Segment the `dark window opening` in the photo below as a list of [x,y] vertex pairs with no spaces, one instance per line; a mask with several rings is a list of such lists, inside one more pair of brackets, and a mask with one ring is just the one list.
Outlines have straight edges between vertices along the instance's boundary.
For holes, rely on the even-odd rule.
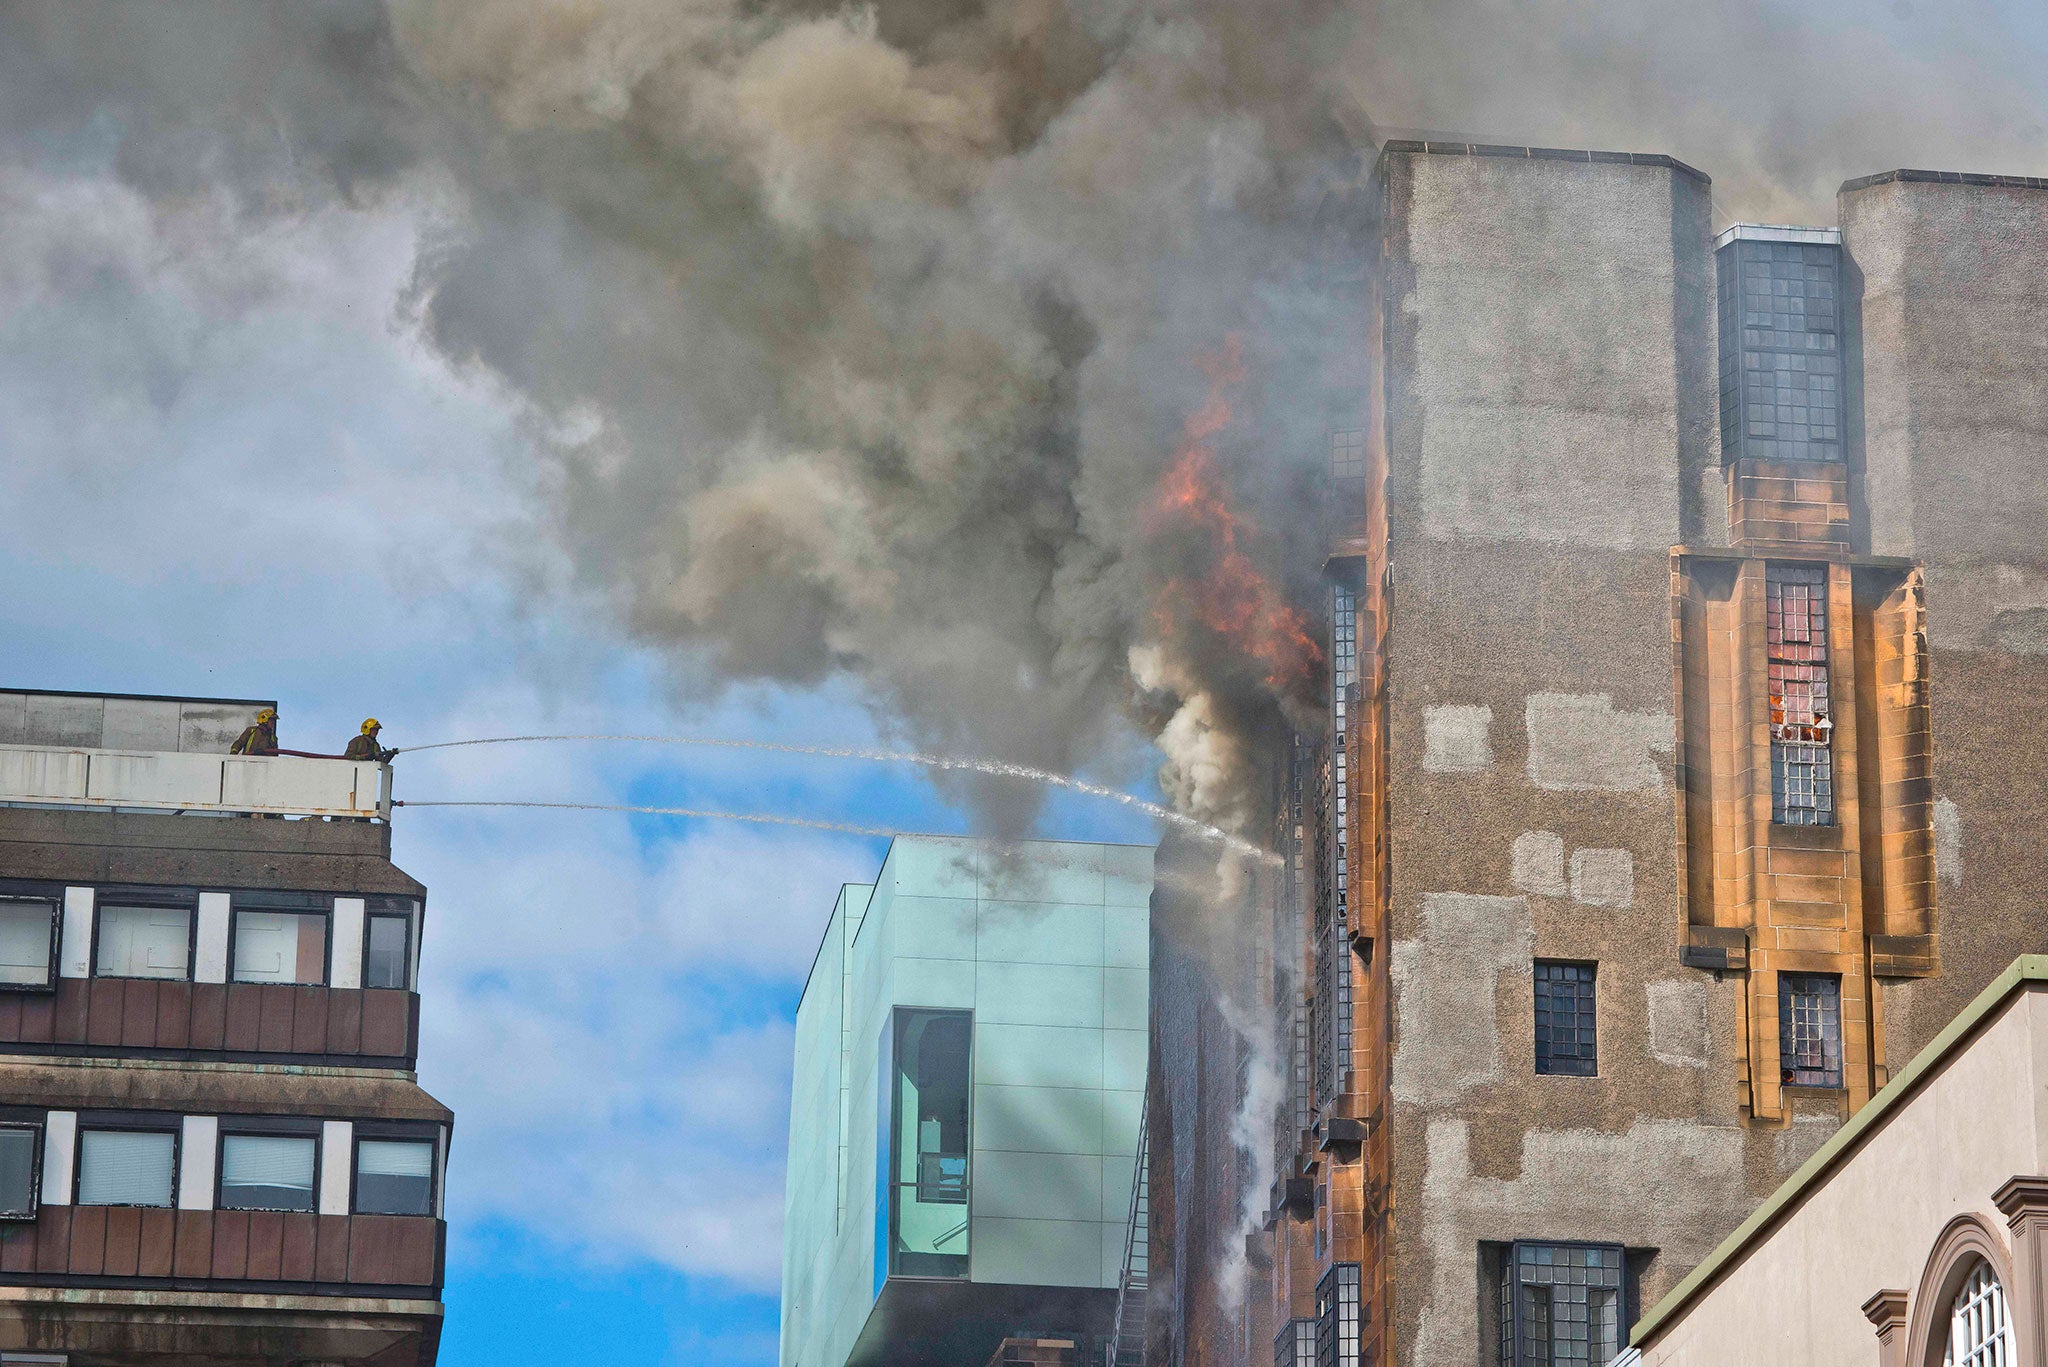
[[893,1066],[890,1180],[891,1270],[911,1275],[962,1276],[967,1274],[968,1234],[971,1016],[968,1012],[900,1009],[893,1014]]
[[1780,973],[1779,978],[1781,1081],[1787,1085],[1838,1088],[1842,1086],[1842,1061],[1839,978],[1829,975]]
[[1539,1074],[1591,1077],[1597,1074],[1595,988],[1596,964],[1538,961],[1534,965],[1535,1071]]
[[221,1137],[218,1207],[229,1210],[250,1210],[312,1212],[315,1208],[315,1180],[318,1141],[310,1137],[230,1134]]
[[359,1138],[356,1143],[356,1163],[353,1208],[357,1214],[411,1215],[433,1215],[433,1187],[435,1148],[433,1141]]
[[365,988],[407,990],[410,986],[410,968],[411,918],[409,914],[379,912],[369,914],[366,921],[364,961],[362,984]]
[[29,1125],[0,1125],[0,1219],[28,1220],[36,1217],[38,1206],[40,1127]]
[[1787,825],[1832,826],[1835,820],[1828,642],[1828,569],[1822,565],[1768,564],[1766,575],[1766,623],[1771,752],[1773,823]]
[[1626,1319],[1624,1250],[1618,1245],[1516,1242],[1501,1251],[1498,1291],[1498,1362],[1501,1367],[1603,1367],[1620,1353]]

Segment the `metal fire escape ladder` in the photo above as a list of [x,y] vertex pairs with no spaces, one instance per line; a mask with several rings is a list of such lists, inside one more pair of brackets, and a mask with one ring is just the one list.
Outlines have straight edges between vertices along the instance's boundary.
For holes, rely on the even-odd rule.
[[1139,1143],[1122,1270],[1119,1281],[1115,1316],[1107,1367],[1144,1367],[1146,1342],[1146,1309],[1149,1262],[1149,1086],[1140,1116]]

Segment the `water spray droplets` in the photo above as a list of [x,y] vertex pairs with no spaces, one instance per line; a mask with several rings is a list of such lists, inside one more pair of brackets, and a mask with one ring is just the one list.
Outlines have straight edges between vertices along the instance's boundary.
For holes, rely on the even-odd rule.
[[[407,753],[472,746],[554,742],[619,742],[724,748],[913,765],[935,770],[972,772],[1062,788],[1122,804],[1247,857],[1270,861],[1278,856],[1223,829],[1116,789],[1063,774],[1001,761],[853,747],[828,747],[731,738],[618,734],[559,734],[475,738],[407,747]],[[802,826],[866,835],[890,835],[893,831],[783,816],[603,804],[463,801],[407,801],[404,806],[491,806],[603,810],[689,816]]]

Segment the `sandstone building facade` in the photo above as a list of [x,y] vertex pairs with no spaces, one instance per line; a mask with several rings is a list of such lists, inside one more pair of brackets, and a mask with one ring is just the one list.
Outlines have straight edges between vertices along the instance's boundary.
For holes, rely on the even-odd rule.
[[[1273,743],[1275,825],[1290,866],[1247,899],[1244,926],[1271,952],[1237,964],[1169,940],[1155,949],[1150,1360],[1161,1364],[1606,1363],[1639,1309],[1665,1294],[2016,955],[2048,948],[2048,854],[2034,834],[2048,786],[2048,473],[2048,183],[1901,170],[1843,186],[1837,228],[1713,226],[1707,177],[1662,156],[1393,142],[1345,213],[1366,257],[1332,273],[1358,322],[1332,366],[1328,460],[1347,518],[1328,559],[1332,688],[1327,728]],[[1230,1126],[1267,1072],[1281,1075],[1270,1159]]]

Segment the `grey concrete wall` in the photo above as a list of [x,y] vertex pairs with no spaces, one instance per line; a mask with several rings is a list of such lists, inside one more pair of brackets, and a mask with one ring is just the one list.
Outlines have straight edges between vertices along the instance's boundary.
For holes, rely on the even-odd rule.
[[23,692],[0,692],[0,744],[11,744],[224,754],[241,731],[254,722],[257,711],[277,704],[261,701]]
[[211,888],[248,888],[424,897],[425,887],[390,863],[390,828],[379,823],[201,817],[0,807],[0,878],[86,883],[111,882]]
[[[1739,1125],[1734,1037],[1738,990],[1677,963],[1669,549],[1726,516],[1702,495],[1719,463],[1707,186],[1670,163],[1408,153],[1388,155],[1387,361],[1393,610],[1388,664],[1394,1011],[1393,1105],[1397,1361],[1431,1366],[1481,1361],[1480,1244],[1529,1239],[1612,1241],[1654,1250],[1644,1291],[1655,1296],[1697,1262],[1781,1177],[1787,1153]],[[1598,961],[1599,1076],[1535,1075],[1532,968],[1535,957]]]
[[1861,315],[1861,348],[1852,354],[1849,429],[1871,552],[1917,558],[1927,565],[1927,616],[1931,663],[1941,977],[1888,986],[1884,993],[1889,1057],[1899,1067],[2018,953],[2048,950],[2048,855],[2040,836],[2040,812],[2048,808],[2048,736],[2041,728],[2048,711],[2048,188],[1915,178],[1928,173],[1900,172],[1845,186],[1840,201],[1849,302]]

